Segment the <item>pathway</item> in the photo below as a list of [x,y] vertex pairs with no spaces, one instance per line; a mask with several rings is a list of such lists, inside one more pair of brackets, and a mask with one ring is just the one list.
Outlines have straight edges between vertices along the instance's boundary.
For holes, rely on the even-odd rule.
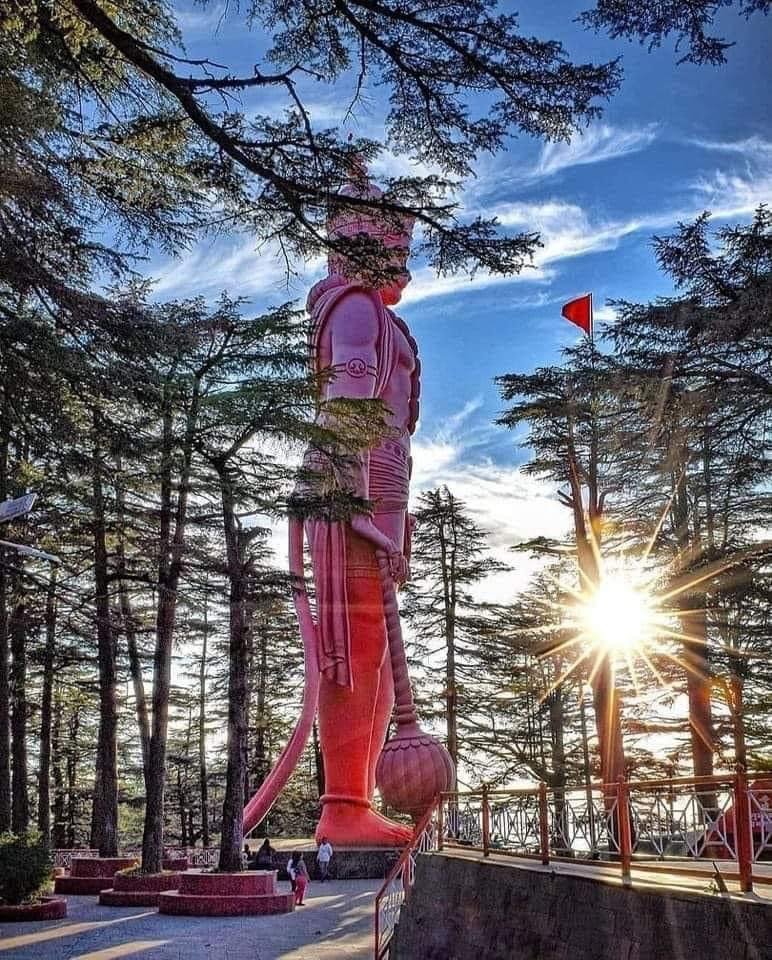
[[101,908],[93,897],[68,897],[68,916],[66,920],[32,924],[0,924],[0,960],[117,960],[122,957],[143,960],[368,960],[372,956],[373,932],[373,899],[382,882],[378,880],[334,881],[310,884],[305,905],[288,914],[269,917],[239,918],[189,918],[161,915],[151,908]]

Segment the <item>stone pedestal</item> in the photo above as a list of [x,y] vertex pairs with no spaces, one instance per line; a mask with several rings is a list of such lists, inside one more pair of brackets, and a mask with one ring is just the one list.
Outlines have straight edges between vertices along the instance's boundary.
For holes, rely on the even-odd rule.
[[81,858],[73,857],[71,864],[70,875],[56,878],[55,883],[55,893],[82,895],[98,894],[103,890],[111,888],[113,884],[113,878],[116,872],[135,866],[137,862],[136,858],[130,857],[106,858]]
[[179,890],[161,892],[158,896],[159,913],[194,916],[245,916],[273,914],[291,912],[294,908],[294,895],[290,892],[279,892],[275,871],[249,871],[241,873],[201,873],[190,871],[180,875]]
[[[340,848],[336,847],[329,871],[330,879],[348,880],[353,879],[383,879],[402,853],[404,848]],[[286,865],[292,852],[302,851],[312,881],[319,880],[319,869],[316,861],[317,847],[312,839],[285,840],[280,839],[274,842],[277,848],[274,859],[274,865],[278,872],[278,880],[287,880]]]

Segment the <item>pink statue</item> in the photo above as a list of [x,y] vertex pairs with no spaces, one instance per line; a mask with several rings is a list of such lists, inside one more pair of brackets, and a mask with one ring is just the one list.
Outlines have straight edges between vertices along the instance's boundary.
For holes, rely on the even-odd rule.
[[[395,679],[399,696],[396,717],[400,732],[384,755],[382,792],[401,801],[400,809],[419,817],[439,790],[449,790],[454,775],[448,753],[417,729],[404,656],[394,586],[406,580],[410,530],[407,511],[411,465],[410,438],[417,422],[420,366],[415,342],[403,321],[390,310],[411,278],[406,268],[412,221],[405,221],[399,231],[363,214],[347,213],[327,225],[331,238],[365,235],[379,240],[387,250],[393,278],[375,288],[358,279],[342,256],[330,255],[330,274],[311,290],[307,304],[312,319],[311,352],[315,371],[333,371],[323,390],[322,400],[378,398],[388,410],[388,434],[336,482],[350,493],[373,503],[373,514],[355,514],[351,521],[293,520],[290,525],[290,567],[296,578],[295,601],[305,648],[306,684],[302,714],[291,739],[268,778],[245,809],[245,834],[263,818],[290,774],[306,742],[317,708],[326,786],[317,836],[326,836],[334,846],[401,846],[410,840],[411,830],[378,814],[371,805],[376,783],[376,768],[384,746],[395,697]],[[315,621],[302,583],[304,527],[312,561],[316,606]],[[358,182],[343,189],[343,196],[381,197],[381,192],[367,182],[361,170]],[[305,465],[325,471],[319,452],[309,451]]]

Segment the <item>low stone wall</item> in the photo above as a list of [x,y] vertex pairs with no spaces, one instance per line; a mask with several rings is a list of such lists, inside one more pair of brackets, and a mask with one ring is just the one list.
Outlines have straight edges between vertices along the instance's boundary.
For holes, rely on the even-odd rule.
[[[329,869],[329,878],[342,880],[355,879],[383,879],[401,854],[400,849],[380,848],[336,848]],[[273,866],[277,871],[279,880],[288,880],[286,866],[292,852],[301,850],[312,881],[318,880],[320,875],[316,858],[317,848],[299,842],[296,846],[287,845],[276,851],[273,860]],[[250,845],[254,855],[259,845],[252,841]]]
[[409,902],[403,907],[389,958],[395,960],[613,960],[772,960],[772,903],[635,884],[630,890],[617,883],[562,873],[519,868],[508,862],[465,859],[442,853],[419,856],[415,884]]

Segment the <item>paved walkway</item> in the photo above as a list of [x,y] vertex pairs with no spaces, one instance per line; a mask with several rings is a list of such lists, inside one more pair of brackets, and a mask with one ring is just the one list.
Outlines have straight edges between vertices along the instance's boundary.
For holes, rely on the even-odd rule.
[[288,914],[270,917],[238,918],[189,918],[161,915],[151,908],[120,908],[100,907],[94,897],[69,896],[67,920],[38,923],[0,924],[0,960],[116,960],[121,957],[142,960],[367,960],[372,956],[373,932],[373,899],[382,882],[378,880],[352,880],[309,884],[305,905]]

